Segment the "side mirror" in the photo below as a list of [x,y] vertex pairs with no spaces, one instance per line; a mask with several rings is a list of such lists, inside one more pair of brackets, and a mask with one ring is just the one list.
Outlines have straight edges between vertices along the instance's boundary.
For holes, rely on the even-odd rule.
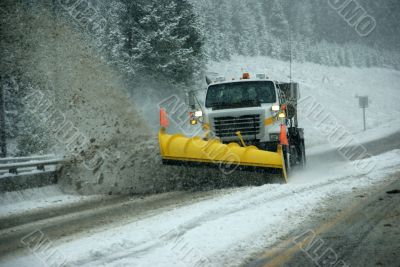
[[207,76],[206,77],[206,81],[207,85],[210,85],[212,82],[211,78]]

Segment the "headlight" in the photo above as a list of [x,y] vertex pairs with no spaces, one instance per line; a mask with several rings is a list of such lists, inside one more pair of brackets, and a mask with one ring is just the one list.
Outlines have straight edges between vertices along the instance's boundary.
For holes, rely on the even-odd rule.
[[275,105],[272,106],[272,110],[276,112],[280,110],[280,106],[275,104]]
[[195,113],[195,117],[202,117],[203,116],[203,112],[200,110],[201,111],[196,111]]

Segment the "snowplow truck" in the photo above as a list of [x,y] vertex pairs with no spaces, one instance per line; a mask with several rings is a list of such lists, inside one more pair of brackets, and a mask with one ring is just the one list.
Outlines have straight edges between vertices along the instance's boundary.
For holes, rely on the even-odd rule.
[[159,134],[159,140],[161,156],[164,164],[173,165],[210,166],[217,166],[225,171],[248,170],[275,174],[281,177],[281,181],[286,182],[294,166],[304,167],[306,163],[306,157],[304,139],[304,130],[298,127],[297,105],[299,97],[299,85],[295,83],[276,82],[268,79],[266,75],[256,75],[256,78],[251,78],[249,73],[244,73],[240,79],[228,81],[220,78],[213,80],[206,78],[208,85],[204,101],[199,101],[194,92],[188,92],[189,123],[195,127],[201,128],[201,134],[194,136],[185,136],[181,134],[167,134],[168,116],[165,110],[160,111],[161,128]]

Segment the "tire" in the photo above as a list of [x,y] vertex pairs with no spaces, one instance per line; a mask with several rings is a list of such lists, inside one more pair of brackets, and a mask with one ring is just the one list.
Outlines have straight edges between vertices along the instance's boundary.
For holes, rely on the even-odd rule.
[[283,149],[284,160],[285,164],[285,168],[287,176],[289,176],[291,172],[292,167],[291,164],[291,156],[289,152],[289,148],[285,146]]
[[303,140],[299,146],[300,153],[299,158],[299,165],[300,169],[304,169],[306,166],[306,158],[304,142]]
[[263,142],[258,145],[259,148],[265,151],[275,152],[277,151],[278,143],[279,142]]

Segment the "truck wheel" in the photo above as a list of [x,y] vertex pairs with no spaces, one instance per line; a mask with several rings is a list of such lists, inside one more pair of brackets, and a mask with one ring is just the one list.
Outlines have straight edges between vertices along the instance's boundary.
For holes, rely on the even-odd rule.
[[305,148],[304,141],[302,141],[300,145],[300,149],[301,153],[300,158],[300,165],[301,169],[304,169],[306,166],[306,157]]
[[287,177],[291,172],[291,166],[292,168],[291,161],[291,155],[290,155],[288,147],[285,146],[283,149],[284,157],[285,166]]
[[266,151],[276,152],[277,151],[278,143],[279,142],[263,142],[259,144],[259,148]]

